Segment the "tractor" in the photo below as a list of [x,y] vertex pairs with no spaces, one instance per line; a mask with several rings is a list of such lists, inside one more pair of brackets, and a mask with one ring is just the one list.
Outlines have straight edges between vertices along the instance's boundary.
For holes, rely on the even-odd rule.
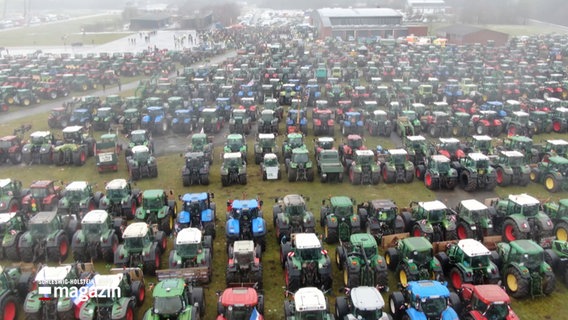
[[261,250],[260,246],[254,244],[253,240],[237,240],[229,247],[228,254],[228,263],[225,274],[226,286],[231,287],[237,285],[251,286],[259,289],[263,289],[263,268],[261,262]]
[[232,134],[237,134],[248,135],[252,128],[251,119],[246,110],[244,109],[234,109],[231,114],[231,118],[229,120],[229,132]]
[[66,226],[62,217],[53,211],[42,211],[34,215],[28,222],[28,230],[21,235],[18,244],[20,258],[24,262],[39,262],[41,258],[55,262],[64,262],[68,255],[70,246],[68,235],[77,230],[77,220],[74,221],[74,227],[70,224]]
[[199,229],[193,227],[189,227],[180,230],[175,237],[173,249],[169,252],[168,265],[171,270],[157,270],[157,275],[159,279],[168,278],[182,278],[186,280],[190,280],[201,283],[210,283],[213,272],[213,266],[212,262],[213,254],[213,241],[211,236],[204,235]]
[[54,135],[49,131],[37,131],[30,134],[30,141],[22,147],[22,161],[26,164],[52,164],[54,155],[55,143],[56,143]]
[[383,110],[374,110],[371,115],[369,119],[366,120],[366,125],[370,135],[373,136],[379,136],[390,137],[393,129],[392,126],[392,122],[388,118],[387,113]]
[[[178,278],[176,279],[167,279],[159,281],[154,287],[152,292],[153,302],[152,307],[147,310],[144,314],[143,320],[160,320],[175,315],[180,318],[198,319],[198,316],[203,316],[205,312],[205,301],[203,288],[194,286],[183,279]],[[164,304],[169,307],[164,308]],[[169,305],[170,301],[173,305]]]
[[243,161],[246,162],[248,153],[246,141],[245,137],[241,134],[228,134],[223,151],[225,153],[239,153]]
[[209,175],[210,169],[209,162],[206,157],[205,153],[201,152],[188,152],[184,155],[185,163],[181,170],[182,180],[184,186],[186,187],[192,185],[209,185]]
[[122,231],[126,226],[126,221],[120,217],[114,218],[103,210],[92,210],[85,215],[81,221],[81,228],[75,232],[72,238],[71,247],[74,261],[87,262],[100,260],[100,258],[107,263],[112,263],[114,258],[114,254],[122,237]]
[[568,284],[568,268],[567,270],[568,262],[568,243],[566,240],[562,240],[554,240],[550,249],[546,249],[544,253],[545,261],[562,280],[565,285]]
[[291,234],[298,233],[313,233],[315,230],[315,219],[313,213],[307,208],[306,201],[301,195],[295,194],[289,194],[280,199],[276,199],[276,203],[273,207],[273,225],[275,229],[276,237],[279,244],[283,242],[291,239]]
[[459,178],[460,185],[465,191],[470,192],[478,190],[492,191],[497,184],[495,169],[490,166],[490,161],[489,157],[481,153],[469,153],[466,157],[461,158],[459,162],[454,162],[451,164],[453,168],[457,170]]
[[426,164],[419,165],[417,169],[424,181],[424,185],[429,189],[434,190],[443,188],[449,190],[453,190],[458,183],[458,173],[456,169],[452,168],[450,159],[444,155],[432,155],[428,157]]
[[520,151],[501,151],[499,156],[493,164],[495,171],[495,176],[497,184],[501,187],[504,187],[512,184],[514,185],[527,186],[530,180],[531,167],[525,162],[525,157]]
[[255,164],[260,164],[263,159],[265,154],[272,153],[276,154],[278,151],[278,147],[276,144],[276,138],[275,134],[271,133],[259,133],[256,141],[254,145],[255,160]]
[[504,121],[505,127],[505,131],[509,137],[517,135],[532,137],[535,133],[534,122],[529,120],[529,114],[523,111],[514,111],[511,115],[508,122]]
[[332,110],[326,108],[322,109],[318,108],[314,110],[312,115],[313,123],[313,131],[315,136],[319,136],[324,135],[333,137],[335,132],[334,131],[335,122],[334,117]]
[[356,150],[366,150],[367,148],[363,144],[363,138],[359,135],[352,134],[347,136],[347,138],[345,142],[339,146],[339,151],[342,161],[344,168],[350,168],[352,162],[354,158]]
[[408,286],[412,281],[427,280],[434,280],[443,281],[444,276],[441,262],[434,256],[434,252],[432,244],[426,237],[410,237],[401,239],[394,247],[389,247],[385,253],[385,258],[388,269],[396,272],[399,283],[404,287]]
[[503,125],[502,121],[498,119],[496,111],[492,110],[486,110],[482,111],[479,111],[479,115],[472,116],[472,120],[474,123],[476,135],[489,135],[495,137],[499,136],[503,130]]
[[21,200],[21,209],[25,214],[32,215],[40,211],[50,211],[57,207],[59,200],[61,197],[61,186],[55,184],[55,181],[51,180],[39,180],[33,182],[28,189],[27,194],[24,194]]
[[142,192],[142,198],[141,205],[136,209],[135,219],[138,221],[143,221],[152,224],[157,224],[157,229],[169,236],[174,230],[177,213],[177,204],[175,199],[170,199],[170,196],[173,196],[173,191],[170,190],[169,193],[161,189],[148,189]]
[[117,123],[117,116],[114,111],[114,110],[109,107],[101,107],[96,110],[96,114],[93,117],[92,122],[92,126],[94,131],[108,131],[111,127],[111,125]]
[[344,120],[340,121],[341,133],[343,136],[354,135],[364,135],[364,120],[362,114],[359,112],[353,111],[349,111],[344,113]]
[[264,312],[264,295],[258,293],[254,288],[248,287],[231,287],[218,294],[219,297],[217,303],[217,315],[216,320],[226,320],[253,319],[264,320],[263,314]]
[[553,222],[554,226],[554,233],[557,239],[563,241],[568,241],[568,199],[560,199],[557,203],[552,201],[548,201],[543,204],[543,212],[549,216]]
[[299,133],[289,133],[286,137],[286,138],[282,145],[282,155],[284,159],[290,159],[292,155],[292,151],[295,149],[300,148],[306,148],[303,135]]
[[503,241],[510,242],[519,239],[531,239],[537,242],[541,246],[545,248],[549,248],[554,237],[554,228],[552,220],[541,209],[541,204],[539,200],[527,194],[510,194],[507,198],[499,199],[493,199],[492,204],[496,212],[493,216],[493,223],[494,229],[502,234]]
[[421,236],[427,237],[432,242],[448,241],[457,239],[456,228],[457,217],[444,203],[438,200],[432,200],[434,201],[418,202],[414,201],[410,203],[409,208],[401,212],[405,227],[405,231],[416,237]]
[[279,120],[274,110],[266,109],[261,111],[260,116],[258,122],[258,133],[269,133],[278,134],[279,130],[278,126]]
[[539,162],[540,158],[540,152],[533,143],[533,141],[531,138],[523,136],[512,136],[504,139],[502,148],[505,150],[512,151],[518,151],[524,153],[526,163],[531,164],[535,164]]
[[561,156],[553,156],[548,158],[548,162],[539,162],[536,168],[532,168],[530,175],[530,181],[543,184],[546,190],[553,193],[563,190],[568,190],[568,180],[566,177],[568,174],[568,159]]
[[113,133],[108,133],[101,135],[100,140],[95,142],[95,151],[97,171],[100,173],[108,171],[112,171],[114,172],[118,171],[118,156],[122,150],[122,146],[123,145],[119,144],[117,135]]
[[416,170],[415,177],[422,180],[422,171],[418,170],[420,165],[424,165],[427,159],[433,152],[432,148],[428,144],[427,140],[422,136],[408,136],[403,139],[404,148],[408,154],[409,160],[413,163]]
[[557,107],[553,112],[551,118],[553,131],[557,133],[566,133],[568,130],[568,108],[564,107]]
[[242,154],[238,152],[223,153],[223,162],[220,169],[221,175],[221,182],[224,187],[228,186],[232,184],[236,184],[247,185],[247,171],[246,162],[242,158]]
[[514,298],[519,299],[544,295],[550,295],[555,290],[556,284],[556,279],[552,267],[544,260],[544,249],[535,242],[527,239],[519,239],[508,243],[502,242],[497,244],[497,250],[491,253],[494,262],[499,268],[508,294]]
[[123,111],[123,115],[118,117],[118,122],[122,127],[121,132],[129,135],[133,131],[137,130],[140,126],[141,116],[139,109],[135,108],[128,108]]
[[284,271],[286,286],[286,290],[290,292],[296,292],[298,289],[308,287],[316,287],[326,291],[331,290],[333,281],[331,260],[327,252],[323,247],[317,235],[313,233],[296,233],[291,235],[291,239],[287,240],[281,244],[280,253],[280,261]]
[[346,291],[347,296],[340,296],[335,299],[335,319],[339,320],[350,319],[364,319],[387,320],[392,320],[392,316],[382,310],[385,304],[380,291],[376,288],[372,286],[360,286]]
[[373,236],[367,233],[351,234],[348,242],[343,242],[336,248],[335,255],[335,259],[338,269],[343,271],[344,287],[350,289],[361,286],[369,286],[378,288],[385,291],[388,286],[388,277],[387,266],[384,258],[379,254],[377,242]]
[[22,141],[20,136],[14,135],[5,136],[0,138],[0,164],[3,164],[9,162],[14,165],[20,164],[23,159],[22,153],[22,149],[24,145]]
[[203,192],[198,193],[187,193],[180,197],[182,204],[182,209],[177,216],[175,230],[178,232],[183,229],[189,227],[197,228],[201,230],[208,236],[215,237],[216,235],[215,225],[216,217],[216,203],[212,201],[215,194]]
[[263,217],[262,211],[261,209],[263,202],[255,199],[243,200],[236,199],[228,202],[226,229],[226,238],[227,250],[236,240],[253,240],[255,244],[260,246],[263,252],[266,248],[266,232],[267,234],[266,222]]
[[376,185],[379,183],[381,172],[380,166],[376,163],[374,153],[369,150],[355,150],[353,158],[350,161],[350,166],[347,168],[350,182],[354,185],[365,184],[369,184]]
[[168,131],[170,122],[172,122],[167,118],[171,117],[166,113],[166,109],[162,106],[151,106],[146,108],[146,113],[141,117],[141,121],[140,126],[141,128],[158,135],[165,135]]
[[473,199],[461,200],[455,210],[458,216],[456,231],[458,239],[474,239],[485,242],[485,237],[494,235],[493,220],[493,216],[497,213],[494,207],[488,206],[477,200]]
[[124,219],[131,220],[135,218],[136,211],[141,201],[141,195],[140,190],[133,189],[131,183],[124,179],[114,179],[105,184],[105,194],[100,199],[98,208],[106,211],[114,217],[121,217]]
[[219,113],[218,109],[214,108],[206,108],[202,110],[201,115],[198,121],[199,125],[199,130],[202,129],[205,134],[214,134],[218,133],[223,129],[224,125],[224,119]]
[[151,226],[144,222],[135,222],[130,224],[124,229],[123,234],[124,243],[119,245],[114,253],[114,265],[119,268],[137,267],[141,267],[146,275],[156,275],[156,270],[160,268],[161,262],[161,254],[166,251],[167,245],[167,238],[164,232],[158,231],[155,225]]
[[0,213],[12,212],[16,212],[20,210],[22,205],[21,206],[22,199],[25,195],[25,190],[22,190],[22,182],[18,180],[8,179],[0,179]]
[[19,212],[0,213],[0,226],[1,248],[0,258],[15,261],[21,261],[18,247],[20,238],[27,229],[27,220],[20,210]]
[[480,284],[499,284],[501,279],[498,267],[490,260],[491,252],[479,241],[472,239],[462,239],[456,243],[452,243],[448,245],[446,252],[439,252],[436,256],[442,265],[445,275],[449,276],[449,280],[451,284],[456,291],[462,288],[463,283]]
[[266,153],[263,158],[261,164],[260,162],[261,173],[263,181],[268,180],[281,180],[280,164],[278,160],[278,156],[273,153]]
[[392,200],[384,199],[376,199],[359,204],[357,207],[358,212],[361,217],[363,225],[362,229],[366,229],[366,233],[371,234],[379,242],[382,240],[383,236],[400,233],[403,233],[404,226],[404,222],[398,212],[398,207]]
[[214,150],[212,141],[206,134],[202,133],[196,133],[191,136],[191,142],[186,150],[189,152],[203,152],[208,163],[211,164],[213,163],[213,152]]
[[466,144],[465,153],[481,153],[486,155],[491,156],[495,154],[495,149],[493,145],[493,140],[490,136],[484,135],[473,135],[469,141]]
[[99,206],[99,202],[102,195],[100,192],[93,192],[93,185],[86,181],[74,181],[67,185],[62,192],[62,196],[57,205],[57,213],[61,215],[69,215],[77,217],[80,220],[88,212],[95,209]]
[[48,116],[48,125],[50,129],[56,129],[54,128],[61,129],[67,127],[69,123],[71,112],[66,106],[64,103],[64,107],[56,107],[52,108]]
[[322,200],[322,206],[320,212],[320,224],[324,229],[324,239],[329,245],[340,241],[349,241],[351,234],[355,234],[361,232],[362,223],[360,214],[354,212],[354,201],[348,197],[344,196],[334,196],[329,199],[329,204],[326,205],[326,199]]
[[411,183],[414,179],[415,171],[414,164],[408,160],[408,154],[406,150],[402,149],[391,149],[387,151],[385,161],[381,165],[381,171],[384,182],[388,184],[401,182],[406,183]]
[[53,150],[53,160],[54,164],[59,166],[72,164],[78,166],[84,165],[88,157],[93,156],[94,152],[95,140],[91,137],[89,135],[82,126],[71,126],[63,129],[63,141],[56,146]]
[[460,297],[462,309],[460,313],[466,319],[477,319],[481,320],[500,319],[516,320],[520,319],[511,307],[511,300],[509,296],[506,292],[500,285],[492,284],[473,285],[471,284],[465,283],[457,290]]
[[464,148],[460,140],[453,138],[439,138],[439,142],[436,146],[436,153],[443,155],[450,159],[452,161],[458,161],[465,156]]
[[310,160],[308,150],[304,148],[296,148],[292,150],[292,154],[290,159],[285,159],[285,163],[287,176],[289,182],[300,181],[305,181],[312,182],[314,179],[314,170],[312,161]]
[[[170,126],[173,133],[178,133],[187,134],[193,132],[194,128],[193,129],[194,124],[192,120],[191,113],[191,109],[178,109],[173,111],[173,114],[170,120]],[[202,113],[202,116],[205,117],[205,113]],[[211,132],[210,130],[205,132]],[[199,118],[202,119],[204,118]]]
[[154,154],[154,145],[153,140],[149,131],[142,129],[138,130],[134,130],[129,134],[130,140],[127,148],[125,151],[125,158],[132,154],[132,149],[136,146],[145,146],[149,149],[150,153]]
[[288,134],[293,133],[300,133],[304,135],[308,135],[308,121],[305,109],[299,108],[301,109],[294,109],[290,108],[288,111],[286,122],[286,131]]
[[459,302],[459,296],[455,293],[451,293],[446,286],[438,281],[424,280],[422,281],[413,281],[408,283],[403,289],[403,291],[396,291],[390,294],[389,299],[390,312],[395,320],[408,319],[459,319],[457,312],[452,307],[455,303]]
[[144,146],[136,146],[131,149],[131,155],[126,157],[128,171],[131,179],[134,181],[141,179],[145,177],[154,178],[158,177],[158,171],[157,160],[151,153],[148,147]]
[[291,301],[284,301],[284,314],[286,320],[312,319],[333,320],[334,318],[333,314],[329,311],[329,306],[323,292],[317,288],[313,287],[307,287],[299,289],[293,293],[294,299]]
[[338,151],[334,149],[329,150],[323,150],[319,151],[316,155],[317,171],[320,177],[320,181],[323,183],[328,182],[337,182],[341,183],[343,181],[343,177],[344,169]]

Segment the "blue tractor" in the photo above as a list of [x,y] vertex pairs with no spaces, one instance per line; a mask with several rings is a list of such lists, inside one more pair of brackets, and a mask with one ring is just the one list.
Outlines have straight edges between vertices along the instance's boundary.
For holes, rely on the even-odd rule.
[[286,123],[287,133],[302,133],[307,136],[308,132],[308,120],[305,109],[290,109],[288,112],[288,118],[286,119]]
[[192,110],[188,109],[179,109],[174,111],[174,116],[171,121],[171,128],[174,133],[190,133],[193,131],[192,114],[191,116]]
[[226,97],[220,97],[216,98],[216,107],[219,113],[224,119],[225,121],[229,121],[232,109],[230,98]]
[[227,206],[226,238],[227,240],[227,250],[236,240],[253,240],[255,244],[261,246],[262,251],[265,251],[266,247],[266,241],[265,237],[267,232],[266,222],[263,218],[262,212],[261,210],[262,202],[255,199],[250,199],[248,200],[238,200],[228,201]]
[[407,286],[403,287],[403,291],[396,291],[390,294],[389,301],[390,310],[395,320],[405,319],[412,320],[432,319],[451,320],[459,320],[458,314],[453,307],[459,310],[461,303],[459,296],[453,292],[451,294],[446,285],[438,281],[428,280],[412,281],[408,282]]
[[182,202],[182,211],[178,213],[176,224],[176,232],[189,227],[197,228],[203,231],[204,235],[213,237],[214,238],[216,234],[215,227],[216,205],[212,200],[214,198],[214,194],[205,192],[199,193],[185,193],[180,199]]
[[82,108],[78,109],[75,109],[71,115],[69,119],[69,125],[73,125],[84,126],[88,123],[91,123],[93,119],[93,114],[87,109]]
[[153,132],[151,133],[159,134],[163,135],[167,133],[169,127],[169,123],[167,119],[165,108],[162,106],[151,106],[146,109],[147,113],[142,116],[141,123],[141,128]]
[[360,112],[349,111],[344,114],[345,117],[344,120],[340,122],[341,126],[341,131],[343,136],[346,136],[350,134],[358,134],[362,136],[364,132],[364,122],[362,116]]

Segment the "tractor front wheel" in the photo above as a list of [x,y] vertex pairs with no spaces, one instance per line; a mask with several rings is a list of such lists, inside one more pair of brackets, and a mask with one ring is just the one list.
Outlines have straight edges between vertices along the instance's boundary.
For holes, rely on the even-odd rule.
[[510,267],[505,274],[505,286],[507,290],[511,296],[518,299],[526,297],[529,295],[530,287],[528,278],[523,278],[520,271],[516,268]]
[[564,241],[568,241],[568,223],[564,222],[559,222],[556,227],[555,230],[555,235],[558,240]]
[[551,174],[549,174],[545,177],[544,182],[544,184],[547,191],[554,193],[558,191],[559,187],[559,184],[555,176]]

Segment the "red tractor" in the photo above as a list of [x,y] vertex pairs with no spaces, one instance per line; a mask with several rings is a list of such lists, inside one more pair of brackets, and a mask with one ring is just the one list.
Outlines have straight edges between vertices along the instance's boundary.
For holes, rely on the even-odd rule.
[[5,164],[8,160],[14,165],[22,163],[22,149],[23,145],[20,137],[15,135],[11,135],[9,136],[5,136],[0,138],[0,164]]
[[329,109],[323,109],[315,108],[312,115],[313,121],[313,131],[315,136],[324,135],[334,137],[334,130],[335,122],[333,112]]
[[343,164],[344,168],[349,168],[353,160],[354,156],[356,150],[367,150],[367,147],[363,145],[363,139],[360,135],[352,134],[347,136],[346,143],[339,145],[339,151],[340,157]]
[[486,320],[493,319],[516,320],[520,319],[511,308],[510,302],[510,298],[503,288],[496,284],[472,285],[474,284],[463,284],[459,291],[460,303],[455,302],[453,306],[456,311],[461,318],[465,319]]
[[234,287],[225,289],[219,296],[217,304],[218,315],[217,315],[216,320],[227,320],[250,319],[263,320],[264,306],[264,297],[262,294],[258,294],[254,288],[244,287]]
[[439,138],[440,142],[436,145],[436,149],[437,153],[445,156],[452,161],[459,161],[459,159],[465,157],[465,153],[461,141],[455,138]]
[[456,103],[452,105],[452,109],[453,113],[461,112],[470,114],[471,115],[475,114],[477,111],[476,105],[475,105],[473,100],[467,99],[458,99]]
[[32,183],[27,194],[23,196],[21,205],[22,209],[28,214],[34,214],[41,211],[50,211],[56,208],[61,197],[61,193],[62,189],[61,186],[55,185],[55,181],[51,180],[39,180]]
[[474,115],[472,118],[477,135],[490,135],[495,137],[500,135],[503,130],[503,124],[501,120],[497,119],[497,112],[493,110],[485,110],[481,111],[480,110],[478,115]]

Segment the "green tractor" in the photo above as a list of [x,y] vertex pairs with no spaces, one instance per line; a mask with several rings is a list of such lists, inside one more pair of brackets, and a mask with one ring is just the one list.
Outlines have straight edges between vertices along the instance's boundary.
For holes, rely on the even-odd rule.
[[501,233],[505,242],[510,242],[519,239],[531,239],[537,242],[540,246],[549,248],[554,237],[554,228],[552,220],[541,209],[541,204],[539,200],[527,194],[518,194],[514,195],[510,195],[506,198],[500,199],[492,199],[491,204],[495,209],[496,213],[493,216],[493,223],[494,229]]
[[427,159],[433,152],[433,151],[427,140],[422,136],[406,136],[403,140],[404,148],[408,154],[409,160],[413,163],[416,170],[415,175],[417,179],[422,179],[421,173],[423,173],[418,169],[420,165],[424,165]]
[[73,299],[67,296],[56,296],[56,294],[63,295],[67,292],[75,292],[79,299],[84,298],[81,293],[94,275],[94,268],[93,264],[87,263],[77,263],[54,266],[43,266],[36,274],[34,279],[34,284],[40,284],[34,289],[28,292],[23,304],[23,310],[27,319],[74,319],[79,312],[79,308],[74,303]]
[[213,152],[214,150],[212,140],[204,133],[196,133],[191,136],[191,141],[188,147],[187,152],[203,152],[209,164],[213,164]]
[[432,155],[428,157],[428,161],[424,164],[419,165],[416,171],[421,173],[419,176],[423,178],[424,184],[428,189],[433,190],[443,188],[449,190],[453,190],[458,183],[458,173],[456,169],[451,167],[451,161],[447,156],[439,154],[441,155]]
[[105,190],[106,194],[101,197],[99,203],[99,209],[105,210],[114,217],[122,217],[125,219],[130,220],[134,219],[137,208],[140,203],[140,190],[132,189],[132,184],[125,179],[114,179],[105,184]]
[[371,136],[379,136],[390,137],[393,129],[393,125],[388,118],[386,111],[382,110],[373,110],[370,118],[366,120],[366,125]]
[[[42,211],[33,216],[28,223],[28,230],[22,234],[18,242],[19,251],[20,257],[23,262],[39,262],[41,258],[55,262],[62,262],[67,258],[69,251],[69,242],[68,231],[61,216],[54,212]],[[77,228],[77,224],[75,220],[75,228],[74,232]]]
[[365,184],[369,184],[376,185],[379,183],[381,172],[380,166],[376,162],[374,153],[370,150],[355,150],[353,158],[348,168],[345,168],[348,170],[350,182],[354,185]]
[[95,140],[86,133],[84,127],[80,126],[71,126],[63,129],[63,142],[55,147],[53,153],[53,160],[54,164],[59,166],[72,164],[77,166],[81,166],[85,164],[87,158],[94,155],[94,150]]
[[404,225],[402,218],[398,213],[398,207],[392,200],[384,199],[377,199],[362,203],[357,206],[358,212],[362,220],[362,229],[365,229],[367,233],[372,235],[378,242],[382,241],[383,236],[394,234],[403,233]]
[[313,233],[315,230],[315,219],[313,213],[307,208],[306,201],[300,194],[289,194],[280,199],[276,199],[277,203],[273,207],[273,223],[278,243],[281,243],[285,239],[291,239],[291,234],[298,233]]
[[496,182],[501,187],[507,186],[513,184],[523,186],[529,185],[531,168],[525,161],[525,157],[520,151],[501,151],[499,156],[493,164],[495,170]]
[[479,201],[474,199],[469,199],[467,200],[461,200],[455,210],[458,218],[456,230],[458,239],[474,239],[485,242],[484,238],[490,236],[494,235],[493,221],[492,220],[496,212],[495,208],[490,206],[490,207]]
[[541,161],[546,162],[549,157],[553,156],[557,156],[568,157],[568,141],[561,139],[550,139],[545,141],[546,142],[543,148],[540,153],[542,154]]
[[108,171],[112,171],[114,172],[118,171],[118,157],[123,145],[119,144],[117,135],[113,133],[107,133],[100,136],[100,140],[95,143],[95,151],[97,171],[100,173]]
[[242,160],[246,162],[248,154],[247,146],[245,137],[241,134],[228,134],[223,151],[225,153],[240,153]]
[[387,153],[385,161],[382,165],[382,171],[383,181],[386,183],[396,183],[401,182],[406,183],[410,183],[414,180],[415,170],[414,164],[408,160],[408,154],[406,150],[402,149],[389,149]]
[[136,108],[129,108],[123,111],[123,115],[118,118],[118,124],[122,126],[121,133],[129,134],[133,131],[137,130],[139,127],[141,116],[140,110]]
[[539,162],[537,167],[533,168],[530,174],[530,179],[532,182],[544,184],[546,190],[553,193],[563,190],[568,190],[568,178],[566,178],[568,174],[568,159],[561,156],[552,156],[554,157],[549,157],[547,162]]
[[349,241],[350,235],[361,232],[362,223],[360,214],[354,212],[354,201],[348,197],[344,196],[334,196],[329,199],[329,204],[326,206],[326,199],[322,200],[322,205],[320,212],[320,224],[324,229],[324,239],[329,245],[340,241]]
[[130,155],[126,157],[128,171],[131,179],[135,181],[145,177],[154,178],[158,178],[158,169],[157,160],[151,153],[148,147],[140,145],[142,146],[136,146],[131,149]]
[[535,164],[539,162],[540,156],[538,149],[534,147],[533,141],[531,138],[524,136],[511,136],[513,137],[508,137],[504,139],[502,147],[506,150],[513,151],[518,151],[523,153],[525,157],[525,161],[530,164]]
[[449,281],[456,291],[460,290],[463,283],[480,284],[495,284],[499,283],[501,279],[498,267],[490,260],[491,252],[479,241],[472,239],[462,239],[456,243],[452,243],[448,245],[446,252],[440,252],[435,256],[440,262],[445,273],[449,277]]
[[292,154],[290,159],[286,159],[285,166],[288,179],[289,182],[300,181],[305,181],[312,182],[314,179],[314,170],[312,161],[310,160],[308,150],[304,148],[297,148],[292,150]]
[[0,266],[0,284],[2,289],[0,289],[0,313],[4,319],[18,319],[19,308],[17,304],[22,304],[28,292],[33,290],[33,283],[35,276],[32,268],[26,267],[14,267]]
[[453,162],[452,167],[458,171],[459,181],[461,186],[465,191],[470,192],[478,190],[492,191],[497,184],[495,169],[490,166],[490,161],[489,157],[481,153],[470,153],[465,157],[461,158],[459,162]]
[[8,179],[0,179],[0,213],[15,212],[21,209],[21,204],[22,198],[27,194],[23,194],[22,187],[22,182],[18,180]]
[[509,243],[503,242],[497,244],[497,250],[491,253],[494,262],[499,268],[508,294],[514,298],[519,299],[544,295],[549,295],[555,290],[556,280],[554,273],[550,265],[544,261],[544,249],[535,242],[527,239],[520,239]]
[[278,151],[278,147],[276,144],[276,138],[275,134],[271,133],[259,133],[256,141],[254,145],[255,159],[255,164],[260,164],[263,159],[265,154],[272,153],[276,154]]
[[101,192],[93,192],[93,185],[86,181],[73,181],[66,186],[62,193],[62,198],[58,201],[56,212],[61,215],[70,215],[75,217],[80,220],[86,213],[95,209],[99,206],[99,201],[102,196]]
[[144,191],[143,190],[141,206],[136,211],[135,217],[137,221],[144,221],[150,224],[157,224],[159,230],[169,236],[173,232],[177,213],[177,205],[176,200],[169,198],[173,195],[173,191],[169,190],[169,196],[165,190],[159,189],[149,189]]
[[158,270],[157,274],[159,278],[171,278],[174,276],[200,283],[210,283],[213,270],[212,258],[213,256],[213,243],[212,236],[208,235],[203,235],[202,231],[197,228],[189,227],[180,230],[175,237],[174,247],[170,252],[168,260],[168,266],[170,270]]
[[194,286],[183,279],[177,278],[175,279],[168,279],[162,280],[155,285],[152,291],[153,301],[152,307],[147,310],[144,314],[143,320],[157,320],[171,318],[195,320],[204,316],[205,310],[205,300],[203,288]]
[[398,116],[395,125],[396,130],[395,130],[397,134],[401,139],[407,136],[415,136],[415,128],[412,120],[416,120],[416,116],[413,110],[404,110],[402,116]]
[[1,243],[2,247],[0,258],[15,261],[20,261],[19,246],[19,240],[25,231],[27,230],[26,223],[24,216],[21,212],[10,212],[6,213],[0,213],[0,226],[2,241]]
[[554,234],[558,240],[564,241],[568,241],[568,199],[561,199],[557,203],[552,201],[544,203],[543,208],[544,213],[548,215],[551,219],[554,225]]
[[129,224],[124,230],[123,235],[124,243],[119,245],[114,253],[114,265],[119,268],[138,267],[142,267],[146,274],[155,275],[161,264],[161,254],[166,251],[167,245],[167,237],[164,232],[158,231],[155,225],[151,226],[144,222],[137,222]]
[[307,148],[304,141],[304,136],[300,133],[289,133],[286,138],[282,145],[282,155],[284,159],[290,159],[292,155],[292,150],[299,148]]
[[312,287],[305,287],[297,290],[294,294],[294,299],[290,301],[284,301],[284,307],[285,319],[288,320],[312,319],[329,320],[333,320],[334,317],[330,310],[327,299],[325,298],[324,294],[320,289]]
[[55,145],[56,141],[54,135],[49,131],[37,131],[30,134],[30,141],[22,147],[22,162],[26,164],[52,164],[53,160]]
[[433,247],[430,241],[424,237],[410,237],[399,240],[395,247],[388,248],[385,254],[385,259],[388,269],[395,272],[398,276],[398,281],[403,287],[407,286],[410,281],[427,280],[434,280],[443,281],[444,277],[441,263],[434,255]]
[[353,288],[361,286],[365,286],[376,287],[384,291],[388,286],[388,279],[387,266],[385,260],[379,253],[377,242],[371,234],[365,233],[360,233],[356,234],[352,234],[348,242],[344,242],[336,248],[335,257],[336,263],[339,270],[343,270],[343,279],[345,288]]
[[242,158],[242,154],[238,152],[232,152],[228,153],[223,153],[223,162],[220,169],[221,175],[221,182],[223,187],[228,186],[232,184],[236,184],[247,185],[247,169],[246,162]]
[[410,232],[413,237],[425,236],[432,242],[448,241],[457,239],[456,230],[456,223],[457,219],[454,213],[442,202],[438,200],[432,200],[434,201],[418,202],[414,201],[410,203],[410,208],[401,211],[401,215],[403,219],[405,227],[405,232]]
[[135,307],[141,307],[145,299],[145,283],[143,274],[141,268],[114,268],[110,270],[111,274],[96,274],[91,281],[93,286],[89,287],[90,292],[98,292],[97,298],[90,298],[81,305],[79,313],[79,319],[111,319],[115,318],[122,319],[134,319]]
[[331,150],[327,150],[319,150],[316,154],[317,171],[320,177],[320,181],[323,183],[328,182],[343,182],[344,167],[343,167],[338,150],[333,149]]
[[132,149],[136,146],[145,146],[149,149],[150,153],[154,154],[154,144],[150,132],[144,129],[135,130],[130,133],[129,138],[129,143],[127,148],[125,151],[125,158],[132,154]]
[[122,238],[122,231],[126,226],[126,221],[119,217],[115,219],[104,210],[93,210],[86,214],[81,221],[81,229],[77,230],[73,236],[71,246],[74,260],[82,262],[92,261],[96,261],[100,258],[109,263],[113,263],[114,251],[117,249],[119,242]]
[[97,109],[92,121],[92,126],[94,131],[108,131],[111,127],[111,125],[116,123],[117,117],[114,110],[109,107],[102,107]]
[[248,114],[246,109],[233,109],[231,114],[231,118],[229,120],[229,132],[232,134],[237,134],[248,135],[251,131],[252,127],[250,115]]
[[546,249],[544,253],[545,260],[548,265],[553,269],[555,273],[559,275],[563,281],[565,285],[568,285],[568,242],[564,240],[553,240],[551,249]]

